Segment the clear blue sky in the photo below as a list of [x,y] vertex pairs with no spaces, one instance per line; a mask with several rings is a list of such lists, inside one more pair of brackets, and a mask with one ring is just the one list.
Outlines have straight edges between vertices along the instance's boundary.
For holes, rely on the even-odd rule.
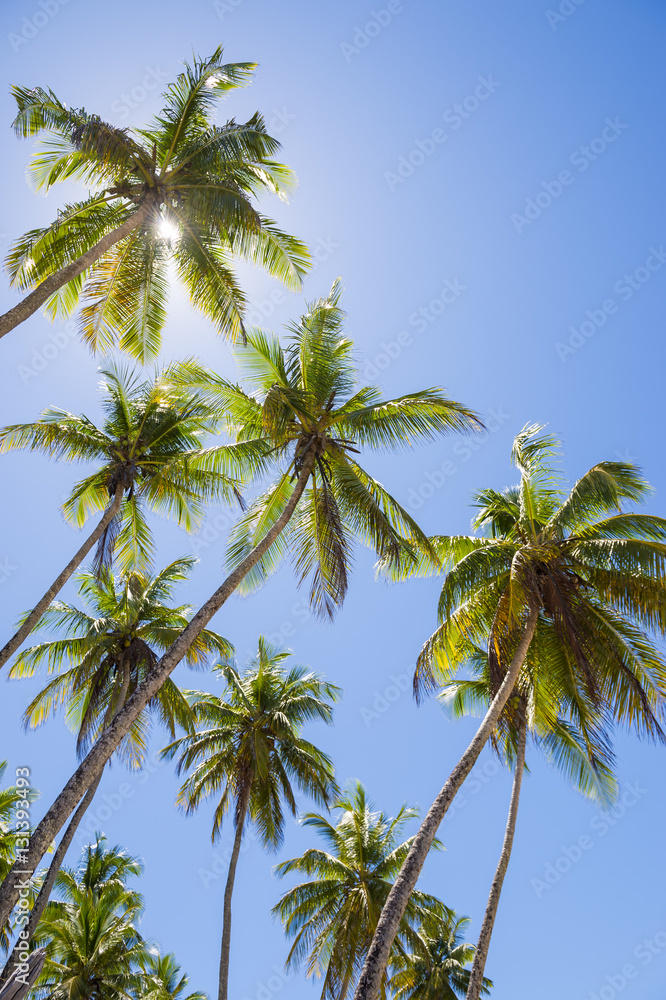
[[[1,5],[2,243],[52,218],[65,190],[45,199],[32,195],[23,176],[31,147],[12,136],[11,83],[51,86],[61,98],[125,125],[139,124],[159,108],[159,90],[193,49],[204,55],[222,41],[230,60],[256,60],[260,66],[252,87],[232,97],[223,113],[241,118],[260,108],[283,143],[283,159],[297,170],[301,184],[290,206],[264,205],[319,252],[320,264],[306,282],[306,296],[316,297],[342,274],[350,327],[367,372],[392,395],[437,383],[486,416],[493,431],[473,452],[450,439],[399,457],[368,460],[373,470],[433,533],[467,530],[470,493],[478,487],[510,484],[509,442],[526,421],[544,421],[564,439],[566,470],[573,479],[598,460],[627,456],[641,463],[657,491],[651,507],[663,514],[663,294],[666,283],[663,90],[666,11],[661,0],[577,0],[519,2],[386,0],[315,3],[293,0],[191,0],[68,0],[12,0]],[[666,970],[663,751],[619,736],[618,769],[629,805],[607,821],[532,754],[513,857],[488,965],[497,1000],[613,997],[629,964],[635,968],[622,994],[646,1000],[662,996]],[[345,609],[332,628],[304,620],[303,601],[286,570],[251,601],[233,600],[214,623],[246,656],[260,633],[281,634],[299,658],[345,688],[334,729],[312,728],[311,736],[336,757],[340,781],[359,776],[382,809],[395,810],[404,801],[426,808],[471,735],[475,723],[449,723],[432,702],[416,709],[407,691],[370,719],[375,699],[411,671],[416,653],[435,623],[436,581],[391,588],[374,582],[371,556],[360,553]],[[224,879],[204,884],[199,871],[213,867],[209,809],[187,819],[172,807],[177,783],[168,765],[140,780],[115,767],[105,775],[98,801],[119,804],[118,787],[129,780],[132,797],[98,825],[146,861],[144,933],[176,953],[196,988],[215,990]],[[57,505],[79,471],[19,453],[2,459],[2,602],[4,633],[70,556],[77,538],[62,522]],[[442,829],[447,851],[429,861],[421,885],[472,919],[476,933],[501,842],[511,780],[483,756],[478,780]],[[48,403],[97,416],[95,361],[74,338],[40,365],[52,328],[39,314],[2,342],[1,424],[31,419]],[[299,976],[282,989],[273,977],[287,955],[285,939],[269,913],[282,888],[270,873],[275,860],[250,843],[240,866],[234,907],[232,996],[238,1000],[316,997],[318,988]],[[61,720],[24,735],[17,720],[36,685],[23,681],[2,687],[2,755],[14,766],[29,764],[46,804],[61,787],[74,766],[73,740]],[[197,354],[226,374],[234,370],[229,350],[175,293],[165,343],[165,358]],[[250,301],[275,329],[301,310],[302,300],[254,271],[243,274]],[[182,598],[198,604],[221,577],[225,520],[221,515]],[[168,525],[159,524],[161,563],[193,550],[193,540]],[[537,883],[584,836],[592,846],[546,890]],[[294,856],[312,842],[307,831],[290,822],[282,857]],[[1,308],[16,301],[5,280],[0,283]],[[179,669],[181,683],[203,684]],[[642,943],[658,936],[652,954]]]

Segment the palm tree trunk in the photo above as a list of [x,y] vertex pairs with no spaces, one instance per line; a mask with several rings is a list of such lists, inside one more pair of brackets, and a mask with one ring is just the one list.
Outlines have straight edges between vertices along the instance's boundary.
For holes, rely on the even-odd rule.
[[472,967],[466,1000],[479,1000],[490,942],[504,880],[511,854],[518,812],[521,787],[525,764],[527,728],[524,719],[520,724],[515,772],[507,823],[501,854],[491,888]]
[[85,271],[113,246],[127,236],[144,222],[148,214],[149,205],[144,203],[121,225],[105,235],[85,253],[44,280],[19,303],[0,316],[0,338],[8,333],[35,313],[47,300],[56,291]]
[[72,818],[55,852],[44,881],[30,914],[27,924],[21,930],[23,935],[16,943],[12,952],[7,960],[0,976],[0,988],[7,981],[13,970],[19,963],[19,952],[24,951],[33,937],[39,922],[48,902],[58,873],[82,819],[90,805],[101,781],[100,774],[87,791]]
[[237,823],[233,847],[229,865],[224,897],[223,910],[223,926],[219,972],[218,1000],[227,1000],[230,953],[231,931],[231,904],[237,864],[241,846],[243,830],[248,808],[249,798],[249,787],[245,794],[240,817]]
[[44,612],[68,580],[81,564],[87,555],[102,535],[119,510],[123,495],[123,486],[119,485],[116,489],[113,499],[95,528],[64,569],[43,596],[14,635],[0,651],[0,668],[4,665],[36,627]]
[[259,561],[287,525],[307,485],[315,460],[314,450],[310,449],[306,454],[293,492],[283,511],[263,538],[196,613],[187,626],[138,687],[86,756],[34,831],[20,860],[16,861],[0,886],[0,927],[8,919],[19,897],[22,880],[33,873],[46,851],[89,786],[97,776],[147,704],[170,675],[202,630],[238,587],[247,574]]
[[[7,981],[12,971],[19,963],[18,954],[25,949],[31,940],[48,902],[58,873],[77,830],[98,789],[102,776],[101,772],[87,790],[68,826],[55,852],[46,876],[31,912],[21,938],[16,944],[0,975],[0,987]],[[105,716],[105,728],[123,706],[125,702],[131,678],[129,665],[124,661],[121,686],[116,697],[110,704]]]
[[386,969],[392,945],[411,895],[440,825],[450,805],[472,768],[489,738],[515,685],[536,629],[539,609],[534,608],[530,613],[521,638],[502,683],[471,743],[454,768],[424,819],[386,901],[368,952],[355,994],[354,1000],[375,1000],[379,996],[382,978]]

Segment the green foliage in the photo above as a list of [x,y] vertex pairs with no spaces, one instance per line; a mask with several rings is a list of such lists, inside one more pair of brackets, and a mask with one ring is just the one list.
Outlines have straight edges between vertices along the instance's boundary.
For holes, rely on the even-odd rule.
[[317,720],[331,723],[333,706],[340,690],[303,666],[282,666],[290,653],[276,651],[261,636],[256,657],[242,674],[229,663],[218,669],[226,684],[225,697],[219,698],[202,692],[191,697],[192,709],[198,725],[197,732],[181,737],[162,752],[170,759],[179,754],[177,773],[193,768],[178,796],[178,803],[193,811],[206,799],[219,796],[214,813],[213,840],[218,836],[225,814],[233,807],[235,824],[244,821],[246,808],[249,820],[255,824],[264,847],[275,848],[282,843],[284,828],[284,802],[293,815],[297,812],[293,785],[317,802],[328,805],[336,791],[332,760],[302,736],[302,725]]
[[76,484],[61,508],[68,522],[80,528],[92,514],[104,511],[118,488],[123,492],[120,511],[98,543],[96,569],[111,565],[114,553],[122,571],[136,570],[144,572],[150,567],[154,553],[152,534],[145,518],[146,510],[173,518],[180,527],[190,531],[200,526],[207,502],[240,501],[240,480],[262,468],[261,451],[221,446],[205,447],[203,441],[220,426],[221,415],[195,392],[184,387],[179,364],[156,371],[151,379],[125,368],[112,366],[102,371],[101,389],[104,420],[99,428],[85,415],[78,416],[61,409],[48,408],[36,422],[9,426],[0,430],[0,452],[26,448],[62,461],[95,462],[98,468]]
[[[285,893],[273,912],[282,919],[287,935],[294,939],[287,960],[287,967],[305,964],[307,975],[323,979],[322,1000],[343,1000],[355,984],[388,894],[411,846],[412,838],[400,842],[404,826],[419,815],[415,809],[403,806],[395,817],[375,811],[361,782],[353,782],[334,804],[340,815],[335,826],[323,815],[308,812],[302,819],[303,824],[315,829],[324,842],[326,849],[312,848],[299,857],[280,863],[275,870],[280,877],[296,872],[312,878]],[[392,948],[392,961],[420,943],[419,928],[424,932],[440,930],[443,922],[452,918],[452,912],[434,897],[415,889],[411,896]],[[387,992],[384,981],[382,996]]]
[[[47,640],[19,653],[10,670],[10,678],[31,677],[44,668],[53,677],[31,702],[23,715],[25,727],[36,728],[64,707],[67,721],[77,734],[77,751],[82,757],[99,737],[111,718],[140,685],[157,661],[157,655],[169,647],[189,622],[190,607],[170,605],[175,584],[185,580],[195,561],[188,557],[172,563],[154,577],[131,572],[118,580],[107,570],[100,579],[88,572],[78,576],[80,593],[88,610],[55,601],[43,616],[41,625],[62,638]],[[192,732],[195,719],[184,692],[169,678],[152,698],[116,751],[118,757],[135,769],[141,766],[147,751],[150,717],[155,718],[174,738],[177,727]],[[212,656],[227,658],[234,652],[230,642],[213,632],[203,629],[186,653],[188,666],[204,667]]]
[[431,441],[448,432],[477,429],[481,424],[470,410],[450,399],[442,389],[430,389],[385,401],[376,387],[359,387],[352,342],[343,336],[344,314],[340,306],[341,286],[336,280],[329,295],[311,304],[299,321],[291,326],[287,346],[260,329],[250,331],[238,361],[246,377],[244,385],[234,384],[193,362],[182,368],[182,381],[218,408],[236,442],[276,466],[279,474],[272,484],[254,499],[230,536],[228,567],[235,568],[249,553],[285,508],[306,455],[314,454],[315,463],[308,486],[288,526],[241,584],[241,592],[248,593],[261,584],[289,553],[299,584],[310,580],[310,600],[317,614],[330,617],[345,598],[354,539],[368,545],[387,561],[415,559],[415,548],[432,553],[426,537],[408,512],[353,458],[361,446],[374,450],[399,450],[419,441]]
[[[436,933],[423,932],[419,934],[412,952],[400,951],[392,963],[389,988],[394,1000],[456,1000],[467,995],[471,971],[466,967],[474,960],[475,947],[462,939],[470,919],[451,915]],[[487,995],[494,983],[484,977],[481,995]]]
[[18,137],[42,136],[41,148],[32,160],[30,175],[37,190],[47,191],[57,182],[77,180],[93,191],[83,200],[64,206],[52,224],[29,232],[15,242],[5,260],[14,286],[27,291],[75,260],[143,207],[148,211],[141,224],[107,251],[82,276],[71,281],[49,300],[50,315],[69,315],[80,302],[80,333],[91,349],[105,351],[117,345],[145,364],[159,354],[169,289],[169,260],[189,293],[193,305],[209,317],[219,332],[236,341],[243,341],[245,299],[232,268],[237,259],[260,265],[290,288],[298,290],[312,259],[304,243],[284,233],[255,207],[256,197],[264,191],[284,197],[295,181],[289,169],[272,159],[280,144],[267,133],[263,118],[257,113],[246,122],[215,125],[214,114],[220,97],[250,82],[255,63],[224,64],[221,47],[208,58],[192,60],[163,94],[163,110],[143,129],[120,129],[82,108],[68,108],[50,89],[13,87],[18,112],[13,126]]

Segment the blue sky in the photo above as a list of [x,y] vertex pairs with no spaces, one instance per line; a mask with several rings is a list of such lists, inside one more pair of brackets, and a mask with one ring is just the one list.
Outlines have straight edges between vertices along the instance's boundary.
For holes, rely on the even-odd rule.
[[[666,11],[659,0],[589,0],[426,3],[422,0],[320,3],[271,0],[145,0],[11,0],[0,11],[4,189],[0,219],[1,244],[50,219],[71,190],[35,197],[24,180],[30,146],[12,135],[11,83],[51,86],[62,99],[125,125],[138,125],[159,108],[159,93],[192,50],[205,55],[222,41],[229,59],[258,61],[255,83],[229,99],[219,119],[262,111],[301,181],[289,207],[267,201],[263,207],[317,251],[317,268],[306,280],[305,297],[315,298],[342,274],[349,321],[363,371],[391,396],[437,383],[486,416],[490,433],[471,444],[450,439],[397,456],[367,458],[368,466],[432,533],[467,531],[472,490],[513,482],[508,459],[512,437],[528,421],[543,421],[563,437],[566,475],[575,478],[600,459],[629,458],[640,463],[656,490],[651,509],[663,513],[663,292],[666,279],[663,166],[663,52]],[[514,852],[487,968],[498,999],[660,997],[666,966],[663,751],[619,734],[616,748],[625,804],[605,818],[531,753]],[[359,776],[380,808],[394,812],[404,800],[426,809],[474,730],[474,721],[450,723],[431,701],[417,709],[404,688],[418,649],[435,624],[437,580],[392,587],[374,581],[372,557],[360,552],[345,607],[333,627],[314,623],[287,570],[251,600],[234,599],[214,622],[245,658],[265,632],[345,689],[333,728],[313,727],[311,736],[336,759],[340,781]],[[117,765],[107,772],[98,795],[99,828],[145,859],[143,932],[177,955],[196,988],[215,991],[224,879],[205,876],[231,841],[230,826],[214,850],[209,841],[211,810],[187,819],[172,807],[178,783],[167,764],[132,779]],[[69,558],[77,541],[57,507],[80,470],[19,453],[2,459],[0,584],[5,632]],[[501,843],[511,779],[487,754],[441,832],[447,851],[429,860],[421,885],[470,917],[476,934]],[[76,339],[38,314],[2,342],[1,424],[30,419],[49,403],[97,417],[97,364]],[[282,889],[270,872],[275,861],[250,841],[241,861],[235,898],[231,990],[237,1000],[318,997],[318,987],[298,976],[285,985],[276,979],[288,947],[270,912]],[[19,681],[2,686],[0,756],[30,768],[47,804],[75,766],[73,740],[61,720],[25,735],[18,720],[36,685]],[[158,522],[160,563],[195,550],[201,561],[181,597],[198,605],[221,578],[228,513],[220,508],[197,540]],[[226,375],[234,372],[232,353],[178,293],[173,294],[163,357],[197,354]],[[256,271],[242,271],[254,320],[276,329],[300,312],[303,300]],[[281,858],[295,856],[313,841],[308,831],[290,822]],[[201,687],[206,679],[178,669],[180,683]],[[0,285],[1,309],[16,301],[5,280]]]

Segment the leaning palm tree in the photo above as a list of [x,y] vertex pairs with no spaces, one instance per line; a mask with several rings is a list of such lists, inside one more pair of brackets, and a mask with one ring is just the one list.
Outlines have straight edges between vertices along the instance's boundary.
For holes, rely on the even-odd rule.
[[220,794],[214,813],[213,840],[218,836],[224,815],[233,808],[235,833],[225,890],[218,1000],[227,999],[231,933],[231,901],[243,833],[249,822],[255,825],[264,848],[275,849],[282,843],[284,832],[284,804],[295,815],[294,787],[327,806],[336,790],[331,759],[301,735],[304,723],[314,720],[332,721],[332,708],[339,690],[302,666],[283,667],[290,653],[275,650],[260,636],[257,655],[242,675],[230,664],[221,669],[227,686],[226,699],[203,695],[193,702],[193,710],[201,729],[172,743],[163,753],[170,758],[179,753],[177,771],[194,768],[179,793],[178,801],[191,813],[203,800]]
[[[259,332],[251,336],[242,357],[257,373],[251,392],[215,376],[212,388],[204,372],[192,365],[189,381],[232,417],[238,449],[245,463],[254,457],[264,463],[268,449],[280,471],[276,484],[253,505],[233,543],[229,575],[202,606],[95,745],[36,829],[26,856],[35,868],[89,783],[102,769],[141,711],[188,650],[191,643],[254,569],[262,579],[285,551],[280,537],[292,520],[291,553],[299,578],[311,577],[311,600],[317,609],[331,612],[344,597],[353,541],[358,539],[389,559],[429,544],[410,515],[354,457],[357,449],[396,450],[418,442],[435,439],[448,432],[476,429],[480,422],[470,410],[450,399],[442,389],[430,389],[383,401],[376,387],[357,388],[357,371],[352,354],[353,345],[343,334],[343,314],[339,305],[340,289],[337,282],[327,298],[314,303],[292,330],[292,339],[287,347]],[[0,920],[10,912],[18,897],[10,878],[0,886]]]
[[105,419],[99,428],[85,415],[78,416],[61,409],[49,408],[33,423],[9,426],[0,430],[0,452],[26,448],[44,453],[58,461],[95,462],[98,467],[77,483],[62,507],[66,520],[80,528],[94,512],[102,515],[96,526],[61,573],[22,622],[17,631],[0,652],[0,667],[9,659],[36,626],[45,610],[96,544],[96,567],[110,566],[114,554],[122,570],[133,568],[144,572],[153,558],[153,538],[144,514],[148,510],[173,517],[180,526],[190,531],[200,523],[206,501],[239,499],[239,475],[255,471],[261,460],[259,448],[246,461],[243,449],[217,446],[213,451],[203,445],[204,438],[219,426],[219,417],[195,392],[174,384],[178,365],[157,372],[152,379],[116,366],[103,371],[100,386]]
[[60,872],[56,884],[61,900],[49,904],[37,931],[35,943],[46,948],[46,962],[35,988],[35,996],[44,1000],[104,1000],[111,997],[132,997],[141,985],[140,964],[146,954],[146,946],[135,925],[143,912],[143,899],[138,892],[127,885],[129,879],[142,873],[142,865],[117,846],[109,848],[101,836],[95,844],[84,849],[82,861],[77,870],[66,869]]
[[[394,1000],[457,1000],[466,995],[470,979],[469,963],[474,959],[475,947],[464,941],[463,936],[470,921],[468,917],[459,917],[454,914],[451,919],[444,921],[440,929],[419,932],[412,951],[400,951],[392,962],[389,988]],[[489,993],[494,983],[484,977],[481,992],[485,995]]]
[[[77,736],[77,754],[81,758],[102,733],[156,664],[159,652],[169,647],[188,622],[189,606],[172,606],[173,589],[186,579],[195,559],[182,557],[153,577],[131,572],[118,580],[107,570],[100,579],[91,573],[79,576],[79,590],[87,606],[86,610],[56,601],[43,616],[42,625],[62,637],[45,641],[21,652],[10,669],[9,678],[32,677],[43,668],[54,678],[32,699],[23,716],[26,728],[37,728],[62,709]],[[169,678],[150,701],[118,747],[115,756],[133,769],[140,769],[144,762],[151,718],[155,718],[174,739],[177,730],[193,731],[195,719],[186,696]],[[24,931],[23,943],[31,938],[50,896],[59,869],[101,781],[101,772],[89,785],[56,850]],[[228,641],[210,630],[203,630],[189,650],[185,660],[190,667],[203,667],[212,656],[230,658],[234,649]],[[13,955],[5,966],[0,981],[7,978],[13,963]]]
[[281,231],[252,204],[261,190],[284,195],[294,181],[289,169],[271,159],[280,144],[269,135],[258,112],[246,123],[215,124],[213,115],[218,98],[249,82],[255,63],[224,64],[221,47],[208,58],[194,59],[165,91],[163,111],[144,129],[121,129],[82,108],[67,107],[50,89],[13,87],[18,110],[13,129],[19,137],[45,136],[43,146],[32,161],[31,176],[37,188],[46,192],[57,182],[78,179],[94,190],[83,200],[64,206],[53,224],[27,233],[14,244],[6,260],[13,286],[30,294],[0,318],[0,336],[6,334],[47,302],[52,316],[68,314],[82,301],[80,325],[83,339],[94,350],[119,346],[144,363],[158,356],[166,311],[171,263],[189,293],[192,303],[213,321],[219,332],[242,341],[244,297],[233,272],[233,258],[258,263],[291,288],[298,289],[311,259],[305,245]]
[[[557,672],[549,661],[549,644],[545,633],[537,629],[526,658],[524,668],[491,736],[491,742],[497,754],[514,772],[507,822],[500,856],[491,887],[466,990],[467,1000],[478,1000],[483,988],[483,976],[501,893],[511,856],[516,827],[528,740],[576,786],[577,790],[603,807],[608,807],[615,799],[617,788],[613,770],[613,753],[606,729],[606,717],[583,691],[577,692],[577,716],[582,717],[577,726],[562,714],[558,697]],[[494,688],[490,676],[488,654],[483,648],[471,647],[469,658],[465,664],[472,676],[445,680],[446,668],[437,671],[444,688],[439,697],[453,718],[486,712],[493,699]]]
[[[534,638],[538,635],[540,648],[548,648],[551,679],[558,702],[580,730],[592,754],[594,733],[584,734],[584,708],[592,703],[598,716],[652,738],[663,739],[661,724],[666,693],[666,664],[651,635],[666,633],[666,519],[621,509],[624,504],[645,501],[650,488],[638,469],[629,463],[604,462],[592,468],[566,493],[552,463],[559,443],[533,426],[525,428],[514,442],[512,458],[520,473],[520,485],[505,491],[485,490],[475,498],[480,511],[474,526],[486,535],[434,537],[429,540],[446,572],[439,604],[440,626],[422,648],[414,682],[417,695],[436,685],[437,672],[457,668],[470,644],[487,644],[493,700],[476,734],[428,812],[382,914],[356,993],[356,1000],[375,1000],[401,918],[443,816],[493,731],[515,687]],[[395,578],[439,571],[435,560],[426,552],[417,563],[405,561],[392,571]]]
[[[278,864],[276,871],[280,878],[295,871],[311,878],[285,893],[273,911],[283,921],[286,934],[294,940],[286,961],[287,968],[305,963],[308,976],[323,978],[322,1000],[344,1000],[357,978],[382,908],[411,843],[411,838],[400,843],[400,837],[406,824],[418,815],[416,810],[403,805],[395,817],[375,811],[362,784],[355,780],[334,805],[341,815],[335,825],[318,813],[308,813],[302,819],[303,824],[314,828],[325,842],[326,849],[311,848],[300,857]],[[416,943],[419,924],[432,931],[452,914],[438,899],[416,891],[410,899],[393,945],[392,956],[396,961],[406,948]],[[379,997],[386,997],[386,979],[380,985]]]
[[151,948],[145,958],[140,958],[141,980],[140,990],[136,994],[137,1000],[207,1000],[207,994],[197,991],[190,993],[186,992],[189,985],[189,977],[182,971],[173,954],[162,955]]

